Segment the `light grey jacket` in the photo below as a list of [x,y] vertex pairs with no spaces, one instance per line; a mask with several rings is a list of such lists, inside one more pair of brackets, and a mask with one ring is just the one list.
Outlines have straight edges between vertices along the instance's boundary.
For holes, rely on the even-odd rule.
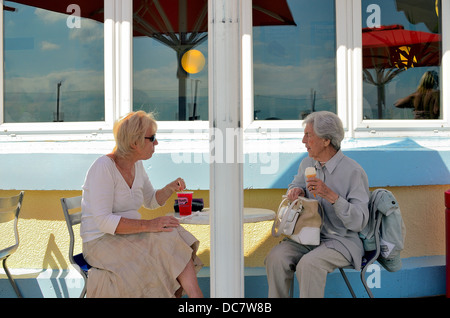
[[360,236],[363,241],[363,244],[366,251],[375,250],[375,227],[377,212],[383,214],[381,222],[380,233],[381,241],[380,245],[381,249],[381,254],[378,258],[378,262],[389,271],[393,272],[398,270],[402,267],[400,253],[403,249],[406,230],[401,214],[398,202],[392,193],[385,189],[377,189],[372,192],[369,203],[370,215],[369,221],[366,227],[360,232]]

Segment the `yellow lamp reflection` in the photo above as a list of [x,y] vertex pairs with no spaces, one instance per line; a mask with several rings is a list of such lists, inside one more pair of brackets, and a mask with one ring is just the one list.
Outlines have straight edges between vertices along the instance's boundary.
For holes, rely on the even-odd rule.
[[397,64],[396,62],[395,65],[398,69],[402,68],[407,69],[413,67],[417,64],[417,60],[416,56],[412,55],[411,52],[411,48],[407,46],[403,46],[398,48],[399,59]]
[[181,60],[181,64],[183,68],[187,73],[194,74],[200,72],[204,68],[205,62],[205,58],[203,54],[199,51],[197,50],[188,50],[183,56]]

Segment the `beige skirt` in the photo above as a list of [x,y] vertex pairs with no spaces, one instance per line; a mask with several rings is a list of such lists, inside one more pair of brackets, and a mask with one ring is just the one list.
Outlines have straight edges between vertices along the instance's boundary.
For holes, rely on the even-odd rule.
[[86,297],[118,298],[133,297],[163,297],[167,298],[175,296],[175,292],[181,287],[177,278],[192,258],[197,273],[203,265],[196,254],[200,242],[190,233],[180,226],[170,232],[146,233],[123,235],[114,235],[106,234],[99,238],[83,244],[83,253],[86,260],[93,267],[88,271],[87,290]]

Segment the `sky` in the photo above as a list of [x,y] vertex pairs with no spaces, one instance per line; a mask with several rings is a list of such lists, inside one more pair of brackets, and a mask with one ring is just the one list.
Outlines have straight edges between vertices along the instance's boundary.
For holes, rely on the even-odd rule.
[[82,19],[80,28],[69,28],[67,22],[68,15],[56,13],[21,5],[13,2],[5,1],[6,6],[16,8],[16,12],[4,11],[4,22],[5,52],[4,56],[5,70],[5,119],[12,121],[53,121],[53,111],[56,111],[57,85],[61,82],[60,93],[60,104],[65,113],[66,121],[91,120],[103,120],[104,114],[104,102],[103,93],[104,89],[103,36],[103,24],[87,19]]
[[[5,1],[5,5],[16,8],[16,12],[4,11],[5,35],[5,90],[6,110],[14,120],[25,121],[31,117],[18,117],[27,111],[38,121],[51,121],[56,102],[57,84],[61,83],[60,91],[61,107],[65,109],[66,120],[102,120],[104,104],[103,23],[82,18],[81,28],[68,28],[67,15],[50,12]],[[336,110],[336,82],[335,0],[287,0],[297,26],[253,27],[253,34],[255,110],[258,118],[299,119],[301,113],[310,111],[314,102],[316,109]],[[178,106],[178,87],[176,54],[174,50],[150,38],[141,37],[133,39],[134,104],[136,108],[142,108],[148,111],[157,110],[161,120],[174,120]],[[394,0],[362,0],[362,27],[367,27],[366,22],[371,13],[365,12],[369,5],[379,5],[381,25],[402,24],[408,29],[428,31],[423,23],[413,25],[408,22],[403,12],[398,12]],[[187,81],[187,99],[190,103],[195,96],[195,83],[197,86],[197,103],[202,120],[207,120],[208,63],[199,74],[190,75]],[[406,71],[391,82],[387,88],[387,104],[393,104],[395,98],[414,89],[424,69]],[[374,87],[364,84],[365,108],[374,106]],[[196,47],[207,58],[207,40]]]

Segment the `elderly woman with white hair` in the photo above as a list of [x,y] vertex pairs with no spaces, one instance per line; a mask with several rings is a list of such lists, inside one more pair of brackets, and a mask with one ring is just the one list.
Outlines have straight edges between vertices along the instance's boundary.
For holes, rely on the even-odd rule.
[[[290,200],[294,200],[299,196],[309,197],[317,199],[323,207],[324,214],[319,246],[303,245],[286,238],[271,250],[266,259],[266,266],[269,289],[269,297],[288,297],[291,283],[295,272],[299,283],[300,297],[314,297],[319,298],[324,296],[327,274],[339,268],[351,265],[359,270],[364,250],[358,234],[367,224],[369,215],[368,206],[370,194],[367,175],[359,164],[342,153],[339,146],[344,137],[344,130],[341,121],[338,116],[330,112],[322,111],[313,113],[307,116],[303,123],[305,127],[303,141],[309,154],[300,164],[297,174],[288,188],[287,195]],[[317,172],[316,177],[305,179],[305,169],[311,166],[315,167]]]
[[153,297],[180,297],[184,290],[189,297],[203,297],[196,275],[202,264],[196,253],[199,243],[195,237],[180,226],[176,218],[168,216],[157,217],[152,219],[142,219],[138,210],[143,206],[152,209],[162,206],[174,192],[185,189],[185,181],[180,177],[159,189],[154,189],[145,170],[142,161],[151,158],[158,143],[156,136],[157,124],[151,115],[141,111],[129,113],[114,125],[114,136],[117,144],[112,152],[97,159],[89,169],[83,186],[82,205],[82,216],[80,232],[83,243],[83,253],[86,260],[92,267],[89,271],[86,297]]

